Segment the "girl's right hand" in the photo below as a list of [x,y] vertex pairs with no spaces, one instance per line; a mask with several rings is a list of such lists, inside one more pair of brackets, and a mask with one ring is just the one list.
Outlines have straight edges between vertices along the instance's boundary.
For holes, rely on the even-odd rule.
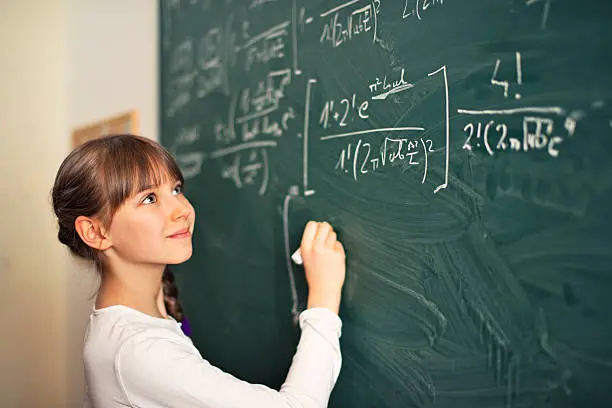
[[344,249],[342,245],[337,239],[336,234],[329,223],[310,221],[306,226],[303,235],[300,248],[309,289],[308,302],[307,308],[322,307],[328,308],[338,315],[342,288],[344,283],[346,270]]

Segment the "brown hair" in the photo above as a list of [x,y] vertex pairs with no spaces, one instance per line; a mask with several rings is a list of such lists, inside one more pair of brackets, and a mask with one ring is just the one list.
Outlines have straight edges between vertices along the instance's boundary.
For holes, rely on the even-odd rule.
[[179,290],[175,283],[174,275],[170,268],[166,265],[162,277],[162,283],[164,303],[167,313],[171,315],[177,322],[182,322],[184,317],[184,313],[182,305],[178,297],[179,295]]
[[114,214],[127,198],[141,191],[158,185],[169,179],[184,182],[180,169],[168,151],[158,143],[144,137],[127,134],[119,134],[91,140],[75,148],[63,161],[57,173],[52,192],[53,209],[58,219],[59,228],[58,235],[59,241],[66,245],[74,255],[93,261],[99,273],[103,272],[103,265],[101,253],[83,242],[76,231],[75,222],[80,215],[99,219],[105,227],[109,227]]

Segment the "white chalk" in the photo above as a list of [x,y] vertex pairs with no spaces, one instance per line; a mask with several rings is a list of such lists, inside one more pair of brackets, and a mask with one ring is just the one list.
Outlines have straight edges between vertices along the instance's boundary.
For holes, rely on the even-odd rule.
[[300,265],[304,264],[301,256],[301,251],[299,247],[291,256],[291,258],[295,264]]

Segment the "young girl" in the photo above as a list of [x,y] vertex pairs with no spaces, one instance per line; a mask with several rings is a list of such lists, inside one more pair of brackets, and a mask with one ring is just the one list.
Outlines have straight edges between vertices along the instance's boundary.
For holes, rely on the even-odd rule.
[[78,147],[64,160],[57,174],[52,193],[53,205],[59,226],[58,239],[76,255],[93,261],[102,279],[88,327],[83,354],[88,391],[87,405],[100,408],[119,407],[220,407],[276,408],[285,407],[325,407],[338,376],[341,364],[339,341],[342,323],[337,315],[345,276],[344,250],[330,224],[310,221],[302,234],[301,250],[309,291],[307,308],[300,316],[301,337],[286,380],[279,391],[260,385],[249,384],[221,371],[204,360],[176,321],[168,316],[164,303],[162,275],[166,265],[184,262],[191,257],[195,215],[193,208],[183,193],[183,177],[173,158],[162,146],[148,139],[131,135],[116,135],[90,141]]

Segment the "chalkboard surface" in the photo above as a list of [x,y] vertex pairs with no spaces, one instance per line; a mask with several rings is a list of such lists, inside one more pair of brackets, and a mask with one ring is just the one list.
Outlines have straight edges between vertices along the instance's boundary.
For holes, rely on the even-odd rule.
[[612,397],[612,3],[605,0],[375,0],[371,1],[273,0],[170,0],[160,2],[161,140],[175,155],[187,179],[186,192],[197,212],[193,259],[175,268],[183,302],[193,326],[193,339],[207,360],[243,379],[278,387],[284,379],[300,335],[294,318],[305,307],[306,289],[302,268],[290,263],[307,219],[331,220],[347,250],[347,275],[341,312],[343,368],[330,402],[330,407],[611,407]]

